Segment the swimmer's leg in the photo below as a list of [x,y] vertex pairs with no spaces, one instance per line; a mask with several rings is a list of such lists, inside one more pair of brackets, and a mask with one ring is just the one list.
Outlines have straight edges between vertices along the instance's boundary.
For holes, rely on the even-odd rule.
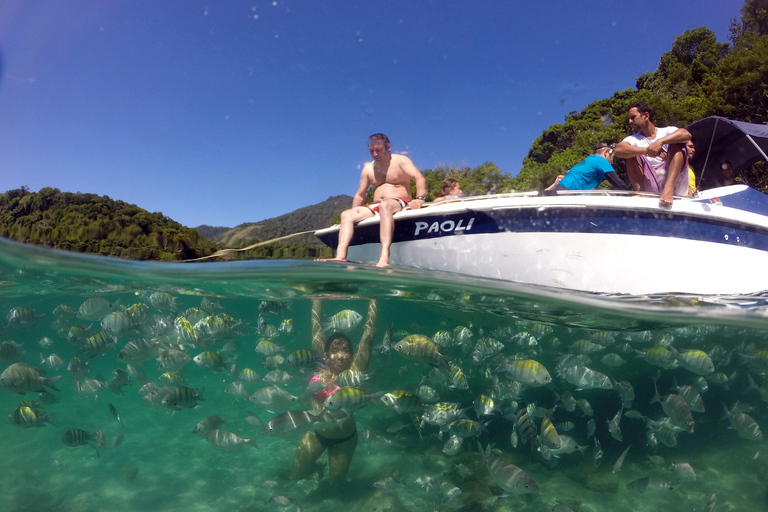
[[329,471],[330,481],[332,485],[338,485],[344,483],[348,471],[358,442],[358,435],[356,431],[352,438],[328,449],[329,455]]
[[326,449],[312,432],[306,432],[302,438],[296,450],[294,457],[291,475],[292,479],[303,479],[310,475],[314,470],[314,463]]

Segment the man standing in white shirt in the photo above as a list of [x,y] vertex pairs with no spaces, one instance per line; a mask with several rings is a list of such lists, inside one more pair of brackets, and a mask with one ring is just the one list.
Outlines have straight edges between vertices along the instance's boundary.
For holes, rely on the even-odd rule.
[[691,139],[691,135],[685,128],[669,127],[657,128],[653,122],[653,112],[645,102],[633,102],[628,109],[628,121],[636,133],[627,137],[615,147],[615,155],[625,159],[627,173],[634,190],[659,193],[661,196],[659,202],[660,206],[671,206],[674,195],[684,196],[688,194],[688,174],[681,171],[687,168],[687,151],[684,144]]

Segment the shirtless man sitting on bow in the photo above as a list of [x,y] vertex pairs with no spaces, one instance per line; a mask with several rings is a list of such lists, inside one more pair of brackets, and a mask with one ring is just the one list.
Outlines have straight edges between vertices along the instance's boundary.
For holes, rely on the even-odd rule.
[[[419,209],[423,204],[426,194],[426,182],[423,176],[408,157],[390,152],[391,143],[386,135],[378,133],[368,138],[369,151],[374,161],[365,163],[361,174],[360,185],[353,199],[352,208],[342,212],[336,257],[329,261],[346,261],[348,248],[352,238],[355,224],[367,218],[380,216],[380,240],[382,247],[380,258],[376,266],[385,267],[389,265],[389,259],[394,230],[394,214],[408,206],[412,209]],[[374,186],[374,203],[367,205],[363,205],[368,188]],[[412,200],[410,189],[411,180],[415,181],[418,197]]]

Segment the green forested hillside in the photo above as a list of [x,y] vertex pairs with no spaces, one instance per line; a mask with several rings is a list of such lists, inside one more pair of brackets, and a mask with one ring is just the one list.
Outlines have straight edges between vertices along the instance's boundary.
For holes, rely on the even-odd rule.
[[[216,237],[215,241],[226,247],[237,248],[244,247],[256,242],[260,242],[304,231],[320,229],[329,226],[331,220],[342,211],[350,207],[352,202],[352,197],[346,195],[332,196],[321,203],[301,208],[287,214],[257,222],[245,223],[224,232]],[[324,245],[313,235],[305,235],[291,241],[297,241],[314,245]]]
[[[254,244],[297,233],[324,228],[332,224],[333,219],[338,217],[341,211],[350,207],[352,202],[352,197],[345,195],[331,197],[320,203],[302,208],[281,216],[253,223],[245,223],[219,234],[214,240],[227,248],[242,248]],[[263,258],[315,258],[332,256],[332,250],[324,245],[318,238],[311,234],[305,234],[255,248],[251,250],[235,253],[235,257],[242,259]]]
[[194,230],[183,226],[159,213],[151,213],[134,205],[93,194],[71,193],[52,188],[44,188],[37,192],[30,192],[22,188],[0,194],[0,235],[19,241],[60,249],[142,260],[184,260],[209,255],[218,248],[202,237]]
[[232,228],[226,227],[203,225],[201,225],[194,228],[198,233],[206,238],[211,241],[215,241],[221,234],[231,229]]

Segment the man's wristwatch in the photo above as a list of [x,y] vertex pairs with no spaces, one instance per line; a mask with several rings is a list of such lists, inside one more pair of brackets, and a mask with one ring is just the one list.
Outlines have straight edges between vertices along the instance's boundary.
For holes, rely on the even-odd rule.
[[415,199],[421,200],[422,200],[422,201],[426,199],[426,196],[422,195],[420,196],[419,196]]

